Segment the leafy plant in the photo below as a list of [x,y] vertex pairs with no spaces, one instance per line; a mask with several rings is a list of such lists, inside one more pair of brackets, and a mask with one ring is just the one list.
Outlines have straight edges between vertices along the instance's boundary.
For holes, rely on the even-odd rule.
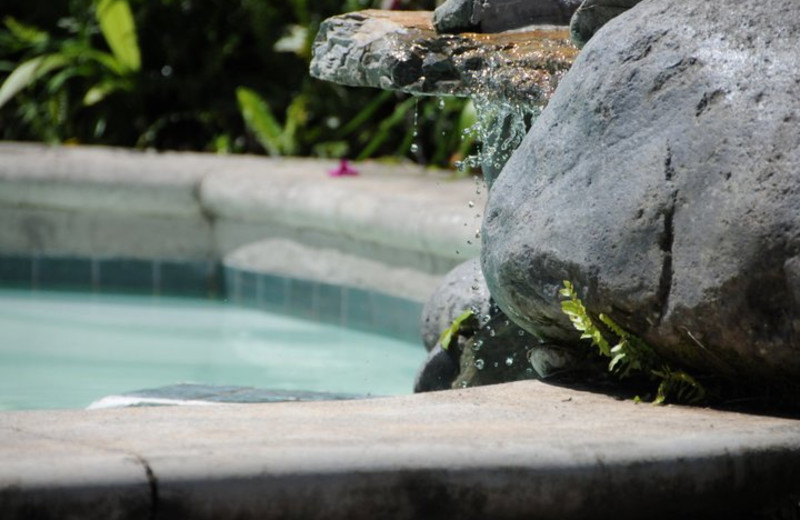
[[[79,76],[89,82],[83,94],[80,105],[86,107],[97,104],[115,91],[133,89],[132,77],[140,70],[141,64],[134,22],[130,7],[126,0],[98,0],[94,10],[97,22],[111,53],[95,48],[90,41],[90,32],[84,28],[79,37],[56,42],[49,33],[8,16],[4,19],[4,23],[16,47],[34,52],[35,56],[20,63],[8,76],[0,87],[0,108],[25,89],[47,77],[46,91],[51,95],[49,104],[52,110],[41,112],[30,106],[23,108],[23,117],[35,126],[56,128],[54,137],[60,140],[65,139],[67,117],[74,108],[69,106],[69,99],[64,95],[66,82]],[[42,117],[44,121],[34,121]]]
[[379,6],[379,0],[290,0],[281,3],[256,0],[87,0],[4,0],[0,28],[0,83],[4,84],[0,112],[0,139],[87,143],[161,149],[200,150],[346,158],[406,157],[423,164],[445,167],[470,153],[475,139],[461,137],[471,112],[465,99],[411,99],[407,95],[366,88],[345,87],[309,78],[308,69],[312,43],[321,20],[341,12]]
[[455,319],[450,326],[443,331],[439,339],[439,343],[444,350],[448,350],[452,341],[452,339],[458,335],[459,331],[464,323],[474,317],[474,312],[471,310],[466,310]]
[[604,357],[611,358],[608,369],[619,377],[624,378],[634,374],[643,374],[659,382],[654,403],[660,404],[672,399],[681,402],[697,403],[705,398],[706,392],[702,385],[685,371],[673,369],[657,355],[653,349],[645,341],[623,329],[608,316],[604,314],[599,314],[599,320],[617,339],[613,347],[606,338],[604,333],[589,314],[576,292],[571,282],[564,281],[564,287],[558,292],[564,299],[561,303],[562,310],[569,318],[575,328],[581,332],[581,339],[589,339]]

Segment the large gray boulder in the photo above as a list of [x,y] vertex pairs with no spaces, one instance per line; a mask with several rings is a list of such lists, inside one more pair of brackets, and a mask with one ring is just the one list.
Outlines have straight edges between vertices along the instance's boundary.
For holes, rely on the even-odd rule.
[[558,292],[563,280],[573,281],[591,314],[606,313],[624,327],[648,340],[666,358],[741,380],[749,379],[776,385],[797,380],[800,373],[800,69],[800,3],[777,0],[645,0],[604,25],[587,44],[544,111],[492,187],[484,224],[482,266],[491,294],[506,314],[526,329],[544,337],[576,341],[577,335],[560,309]]

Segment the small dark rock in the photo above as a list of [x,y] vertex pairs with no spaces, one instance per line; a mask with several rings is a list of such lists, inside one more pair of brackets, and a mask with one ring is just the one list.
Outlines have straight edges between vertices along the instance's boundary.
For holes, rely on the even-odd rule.
[[437,343],[433,349],[429,352],[428,356],[415,377],[414,388],[415,393],[443,390],[449,389],[458,372],[458,363],[454,355],[450,352],[442,348],[441,344]]
[[476,32],[491,33],[500,32],[536,24],[568,25],[572,15],[580,4],[580,0],[448,0],[434,11],[434,22],[437,32],[444,33]]
[[583,47],[596,32],[610,20],[639,3],[642,0],[585,0],[573,15],[570,24],[571,39],[578,47]]

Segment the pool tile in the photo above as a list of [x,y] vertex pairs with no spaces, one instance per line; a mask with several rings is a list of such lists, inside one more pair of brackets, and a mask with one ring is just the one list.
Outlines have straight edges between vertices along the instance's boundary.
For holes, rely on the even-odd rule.
[[372,316],[373,310],[369,292],[362,289],[348,287],[342,289],[343,293],[343,325],[350,327],[365,330],[373,330],[373,321]]
[[248,307],[255,308],[259,306],[258,274],[253,272],[245,271],[240,271],[238,285],[239,283],[238,299],[235,303]]
[[287,312],[294,316],[312,319],[316,317],[315,296],[315,283],[307,280],[293,279],[289,279],[287,301]]
[[31,257],[27,256],[0,256],[0,287],[31,288],[33,281],[33,263]]
[[284,312],[287,306],[289,281],[285,278],[280,276],[265,274],[259,274],[260,294],[260,307],[267,310]]
[[102,292],[133,292],[145,294],[150,294],[154,292],[154,262],[147,260],[122,259],[97,260],[98,278],[96,288]]
[[34,259],[35,265],[34,287],[43,289],[92,290],[92,261],[88,259],[41,257]]
[[220,275],[215,262],[209,261],[158,261],[156,267],[158,271],[158,292],[162,294],[208,297],[212,295],[217,284],[216,280]]
[[340,324],[343,322],[342,311],[342,287],[323,283],[317,283],[317,319],[322,322],[334,324]]
[[422,310],[422,304],[382,293],[372,292],[371,297],[373,312],[373,330],[378,333],[413,342],[420,342],[420,318]]

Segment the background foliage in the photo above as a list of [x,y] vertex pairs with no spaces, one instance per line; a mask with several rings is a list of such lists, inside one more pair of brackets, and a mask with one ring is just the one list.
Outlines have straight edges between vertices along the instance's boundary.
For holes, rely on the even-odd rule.
[[[5,0],[0,33],[0,82],[22,63],[40,56],[54,56],[52,69],[45,70],[0,108],[0,135],[2,139],[97,144],[145,148],[358,158],[404,155],[422,163],[444,166],[467,152],[471,143],[461,143],[461,131],[475,121],[463,100],[412,99],[402,95],[370,89],[349,88],[315,80],[307,75],[311,43],[320,22],[326,17],[352,10],[375,7],[376,0],[129,0],[140,52],[140,67],[127,67],[95,15],[100,0]],[[119,58],[115,66],[108,57]]]

